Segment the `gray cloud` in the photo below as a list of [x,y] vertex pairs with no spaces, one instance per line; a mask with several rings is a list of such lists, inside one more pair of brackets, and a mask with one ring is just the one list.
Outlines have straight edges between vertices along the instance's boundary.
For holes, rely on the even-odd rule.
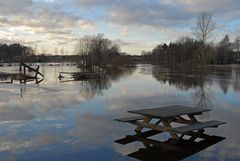
[[19,3],[19,0],[3,0],[5,1],[0,1],[0,14],[3,15],[9,15],[21,13],[26,13],[30,7],[31,7],[33,3],[32,0],[21,0],[21,3]]
[[177,1],[167,0],[158,1],[156,0],[149,1],[143,0],[90,0],[86,1],[82,0],[75,0],[75,4],[82,8],[103,8],[107,11],[104,17],[106,20],[115,24],[124,25],[133,25],[138,26],[147,25],[155,27],[174,27],[188,25],[192,23],[196,16],[199,12],[206,11],[213,12],[216,17],[220,17],[226,19],[237,18],[235,17],[240,15],[239,8],[240,8],[240,4],[238,0],[211,0],[213,1],[205,0],[175,0]]
[[127,4],[128,5],[122,4],[112,8],[109,12],[109,16],[108,20],[114,23],[117,23],[121,25],[136,25],[134,26],[141,25],[147,25],[157,27],[161,27],[170,26],[175,27],[181,25],[186,24],[187,21],[191,20],[192,16],[191,13],[185,10],[180,10],[182,9],[178,6],[173,6],[164,4],[159,2],[149,3],[145,1],[132,1]]
[[82,8],[86,8],[101,7],[108,7],[113,6],[119,3],[121,3],[121,0],[75,0],[74,3],[76,5]]
[[81,8],[88,8],[101,7],[106,9],[105,20],[106,20],[115,24],[124,25],[142,25],[161,26],[178,25],[189,20],[192,17],[191,13],[186,10],[181,10],[181,6],[175,5],[170,5],[164,1],[156,1],[134,0],[102,0],[104,1],[96,0],[91,0],[87,1],[81,0],[75,0],[75,4],[77,4]]
[[[10,33],[14,33],[14,35],[8,36],[8,39],[4,38],[2,40],[9,40],[6,42],[23,42],[23,38],[20,39],[17,35],[22,33],[29,32],[32,34],[30,35],[38,34],[39,39],[47,39],[58,44],[63,44],[72,42],[78,35],[73,32],[75,28],[81,29],[94,28],[94,24],[88,20],[78,15],[71,13],[66,12],[63,7],[57,4],[53,7],[49,6],[41,1],[24,0],[20,3],[16,0],[12,0],[8,1],[0,1],[0,27],[5,28],[6,32]],[[32,37],[24,37],[24,41],[29,42]],[[14,28],[21,31],[10,31],[8,30]]]
[[133,44],[130,42],[119,39],[117,39],[113,41],[114,43],[119,45],[122,46],[127,46]]

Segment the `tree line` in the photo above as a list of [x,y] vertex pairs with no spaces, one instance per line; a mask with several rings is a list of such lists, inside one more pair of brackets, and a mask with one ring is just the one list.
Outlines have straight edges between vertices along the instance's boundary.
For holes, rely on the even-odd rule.
[[[240,36],[237,37],[234,43],[231,43],[228,35],[225,36],[219,43],[215,44],[211,42],[208,42],[208,40],[212,35],[216,25],[212,17],[212,13],[203,12],[198,15],[193,33],[194,33],[195,38],[187,37],[182,37],[175,41],[176,42],[171,42],[167,45],[166,43],[158,45],[151,51],[143,51],[141,54],[144,60],[154,63],[159,64],[172,65],[185,64],[189,65],[206,64],[225,64],[240,63],[240,54],[239,50],[240,46]],[[235,45],[234,48],[236,49],[233,49],[233,44]]]
[[[174,42],[172,42],[167,45],[166,43],[164,44],[157,45],[152,51],[143,51],[141,55],[142,55],[143,59],[156,64],[174,65],[183,64],[187,65],[208,64],[228,64],[239,63],[240,55],[239,49],[236,48],[235,52],[232,47],[233,42],[232,44],[229,40],[229,36],[227,34],[218,44],[208,43],[204,43],[196,39],[188,37],[183,37],[179,39]],[[236,39],[236,46],[237,48],[239,44]]]
[[32,48],[22,45],[18,43],[13,43],[15,44],[0,44],[0,62],[13,62],[20,61],[26,58],[27,57],[34,55],[34,52]]

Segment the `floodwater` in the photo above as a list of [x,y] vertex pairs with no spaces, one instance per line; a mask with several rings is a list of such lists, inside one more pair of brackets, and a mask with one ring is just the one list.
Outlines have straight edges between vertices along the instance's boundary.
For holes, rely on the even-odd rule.
[[[109,71],[104,79],[79,81],[74,81],[69,78],[65,78],[60,81],[58,75],[60,71],[77,71],[76,66],[72,66],[68,64],[52,65],[42,64],[40,70],[45,76],[44,80],[39,84],[35,84],[34,81],[22,84],[15,80],[11,83],[6,83],[8,80],[0,78],[0,161],[118,161],[122,161],[135,160],[127,155],[135,151],[144,146],[140,143],[133,143],[126,145],[119,145],[113,141],[128,134],[133,134],[133,126],[129,124],[114,121],[114,119],[119,117],[128,116],[128,110],[149,108],[172,105],[177,105],[200,106],[203,108],[210,108],[212,111],[197,117],[201,120],[217,120],[226,121],[227,124],[215,128],[207,129],[205,133],[226,137],[226,139],[200,152],[186,158],[187,161],[212,160],[234,161],[240,159],[240,116],[240,66],[207,67],[203,69],[170,69],[163,67],[148,65],[139,65],[135,67],[116,69]],[[0,72],[18,72],[18,66],[1,66]],[[160,156],[155,160],[162,160]]]

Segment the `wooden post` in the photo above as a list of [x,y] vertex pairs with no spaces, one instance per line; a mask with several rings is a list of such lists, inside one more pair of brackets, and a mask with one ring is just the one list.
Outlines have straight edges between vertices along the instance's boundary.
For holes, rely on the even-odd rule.
[[20,68],[19,69],[21,74],[22,72],[22,63],[20,63]]
[[26,75],[26,67],[24,65],[24,75]]
[[35,78],[37,78],[37,76],[39,73],[39,66],[40,68],[39,64],[36,69]]

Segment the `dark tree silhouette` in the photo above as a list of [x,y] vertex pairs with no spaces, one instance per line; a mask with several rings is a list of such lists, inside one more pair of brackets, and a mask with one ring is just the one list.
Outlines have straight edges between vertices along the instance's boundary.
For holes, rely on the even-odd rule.
[[120,51],[120,47],[112,41],[106,38],[105,39],[103,34],[96,34],[98,35],[88,36],[84,36],[83,38],[79,39],[75,49],[77,54],[81,56],[82,60],[81,64],[84,66],[88,67],[97,66],[103,66],[103,67],[114,62],[116,65],[116,58],[119,58],[122,54]]
[[25,46],[22,45],[17,43],[13,43],[15,44],[6,45],[8,44],[0,44],[0,61],[3,62],[11,62],[24,61],[28,57],[34,54],[34,52],[32,48]]

